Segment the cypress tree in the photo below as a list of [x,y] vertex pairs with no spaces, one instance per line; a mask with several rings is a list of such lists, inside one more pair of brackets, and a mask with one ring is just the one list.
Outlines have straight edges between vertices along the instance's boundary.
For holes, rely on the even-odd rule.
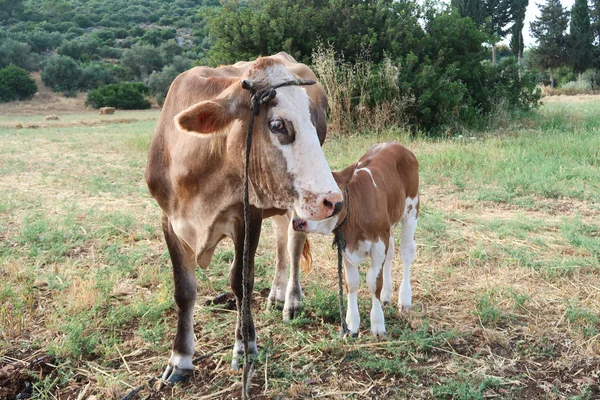
[[459,13],[462,17],[470,17],[478,27],[484,24],[486,20],[486,17],[484,7],[484,2],[481,0],[451,0],[451,5],[457,9]]
[[490,35],[492,47],[492,61],[495,66],[496,63],[496,43],[504,37],[505,37],[508,32],[507,26],[511,21],[511,0],[485,0],[484,7],[486,18],[486,27]]
[[538,41],[538,47],[532,50],[532,57],[535,64],[542,69],[550,69],[550,75],[551,87],[554,87],[554,73],[555,69],[561,66],[566,65],[568,57],[567,50],[567,43],[568,39],[565,32],[568,24],[568,17],[569,13],[563,8],[559,0],[547,0],[546,4],[539,4],[541,13],[539,17],[531,23],[530,29],[532,34]]
[[578,73],[579,82],[581,83],[581,74],[591,67],[593,61],[594,51],[593,43],[594,37],[590,21],[589,9],[587,0],[575,0],[571,13],[570,35],[571,43],[571,52],[574,71]]
[[513,22],[511,29],[512,37],[511,36],[510,46],[513,53],[517,55],[518,63],[520,65],[524,48],[523,33],[525,15],[529,0],[513,0],[511,4],[511,11]]

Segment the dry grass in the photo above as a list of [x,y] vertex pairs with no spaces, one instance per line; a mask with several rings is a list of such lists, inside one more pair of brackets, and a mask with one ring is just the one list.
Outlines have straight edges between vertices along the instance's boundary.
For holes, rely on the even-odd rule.
[[[312,243],[314,268],[303,280],[306,307],[299,320],[284,325],[279,310],[264,310],[274,262],[274,234],[267,220],[258,253],[254,308],[261,352],[252,390],[256,398],[428,398],[597,399],[600,364],[600,236],[600,207],[596,196],[598,163],[569,171],[569,180],[589,176],[587,192],[569,196],[532,185],[530,194],[515,189],[508,198],[491,195],[515,177],[502,175],[503,161],[516,151],[550,134],[550,142],[584,141],[584,150],[594,144],[594,131],[577,130],[574,135],[541,132],[534,124],[529,130],[473,140],[435,141],[395,137],[415,151],[420,160],[422,175],[422,212],[417,232],[418,254],[413,267],[414,312],[400,316],[393,306],[385,309],[388,336],[380,343],[369,335],[369,295],[363,284],[360,291],[361,337],[344,342],[337,337],[335,257],[330,238],[314,237]],[[169,354],[175,323],[170,265],[159,227],[160,211],[148,194],[143,181],[147,145],[157,113],[128,114],[134,122],[86,126],[87,113],[63,117],[62,123],[30,130],[12,128],[12,123],[34,123],[39,116],[0,118],[0,192],[0,381],[0,399],[22,392],[26,381],[35,383],[34,398],[87,399],[118,398],[162,371]],[[223,242],[208,270],[197,272],[199,291],[195,317],[198,356],[231,344],[235,314],[223,305],[209,305],[217,294],[228,290],[226,271],[232,256],[231,243]],[[229,371],[230,351],[220,351],[196,363],[196,376],[183,386],[161,389],[145,387],[138,398],[225,399],[238,397],[240,373]],[[358,158],[372,142],[390,139],[390,133],[329,140],[324,147],[330,164],[337,169]],[[541,158],[546,151],[567,168],[570,155],[558,155],[540,145]],[[394,260],[396,290],[401,282],[399,253]],[[557,190],[563,190],[558,168],[552,178]],[[523,155],[523,170],[531,167],[524,161],[538,150]],[[521,177],[516,186],[528,185],[527,177]],[[582,163],[586,154],[572,155]]]

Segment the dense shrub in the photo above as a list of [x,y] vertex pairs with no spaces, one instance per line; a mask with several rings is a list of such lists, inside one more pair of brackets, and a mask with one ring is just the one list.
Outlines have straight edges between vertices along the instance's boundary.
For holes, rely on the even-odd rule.
[[69,57],[60,55],[49,59],[44,68],[41,77],[45,85],[50,87],[55,91],[59,91],[68,93],[72,93],[79,88],[83,77],[83,71],[73,59]]
[[145,81],[150,88],[152,96],[157,100],[158,104],[162,106],[172,82],[179,74],[193,67],[193,62],[189,59],[179,56],[175,56],[172,64],[163,68],[161,72],[155,71]]
[[16,100],[25,100],[31,98],[38,90],[36,83],[29,75],[27,71],[14,65],[10,65],[0,70],[0,102],[6,102]]
[[13,64],[28,71],[34,71],[37,67],[36,57],[31,51],[31,47],[26,43],[21,42],[8,38],[6,39],[0,40],[0,68],[3,68],[9,65]]
[[121,61],[122,65],[130,70],[133,76],[137,78],[146,77],[154,71],[158,71],[162,69],[165,64],[163,53],[158,48],[147,45],[136,45],[124,52]]
[[97,62],[85,64],[82,67],[83,74],[79,89],[86,90],[96,89],[105,85],[117,83],[127,79],[127,71],[122,68],[122,67],[109,64],[105,64]]
[[67,56],[75,60],[87,61],[99,58],[98,57],[98,52],[100,45],[100,41],[96,37],[90,36],[85,37],[63,42],[57,51],[59,55]]
[[86,104],[95,108],[106,107],[114,107],[120,109],[149,109],[152,104],[144,97],[150,94],[150,89],[142,83],[138,82],[124,82],[122,83],[108,85],[101,88],[90,91],[87,96]]

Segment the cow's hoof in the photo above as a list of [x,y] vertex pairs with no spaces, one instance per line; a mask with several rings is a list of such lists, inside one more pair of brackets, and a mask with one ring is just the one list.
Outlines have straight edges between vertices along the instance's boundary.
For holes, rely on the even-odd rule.
[[292,306],[294,307],[284,308],[283,311],[283,320],[284,322],[288,322],[298,317],[300,314],[302,310],[301,306]]
[[401,305],[400,308],[400,312],[403,313],[410,313],[412,309],[412,306],[410,305]]
[[351,338],[358,338],[359,334],[358,332],[352,333],[354,332],[347,331],[349,330],[345,331],[342,329],[340,329],[339,334],[339,335],[342,339]]
[[194,370],[192,369],[174,368],[169,365],[163,374],[162,378],[163,382],[173,385],[183,382],[187,381],[193,374]]
[[231,369],[234,370],[240,370],[241,366],[242,364],[243,366],[243,359],[239,357],[234,357],[232,360],[231,365]]
[[280,287],[276,287],[278,286],[273,285],[270,291],[268,298],[267,308],[270,309],[271,307],[282,308],[285,301],[286,286]]

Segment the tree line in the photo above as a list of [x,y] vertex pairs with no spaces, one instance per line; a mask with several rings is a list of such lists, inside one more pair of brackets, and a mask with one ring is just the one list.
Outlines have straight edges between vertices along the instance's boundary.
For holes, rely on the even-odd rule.
[[[396,109],[384,117],[396,124],[402,122],[426,131],[442,132],[460,125],[481,126],[489,116],[501,108],[517,111],[535,107],[539,98],[535,77],[520,60],[527,57],[530,65],[549,70],[552,76],[557,65],[568,65],[579,72],[597,65],[598,7],[589,8],[585,0],[585,10],[572,13],[570,34],[560,46],[552,58],[543,46],[556,42],[548,38],[556,32],[556,17],[543,9],[541,19],[531,28],[541,45],[527,54],[523,49],[522,31],[528,0],[452,0],[452,6],[430,1],[423,5],[410,0],[235,0],[129,1],[125,3],[115,0],[0,0],[0,68],[15,65],[29,71],[41,71],[44,84],[68,95],[125,82],[143,82],[152,96],[162,103],[171,82],[179,73],[196,65],[220,65],[284,50],[300,61],[314,66],[314,54],[322,50],[333,56],[335,80],[362,75],[361,81],[347,82],[350,94],[347,101],[351,109]],[[503,48],[496,44],[511,34],[510,54],[518,61],[511,61]],[[577,21],[587,11],[589,28]],[[578,54],[588,51],[590,57],[574,57],[576,47]],[[591,37],[592,46],[581,46]],[[553,63],[559,53],[562,64]],[[547,7],[560,1],[548,0]]]

